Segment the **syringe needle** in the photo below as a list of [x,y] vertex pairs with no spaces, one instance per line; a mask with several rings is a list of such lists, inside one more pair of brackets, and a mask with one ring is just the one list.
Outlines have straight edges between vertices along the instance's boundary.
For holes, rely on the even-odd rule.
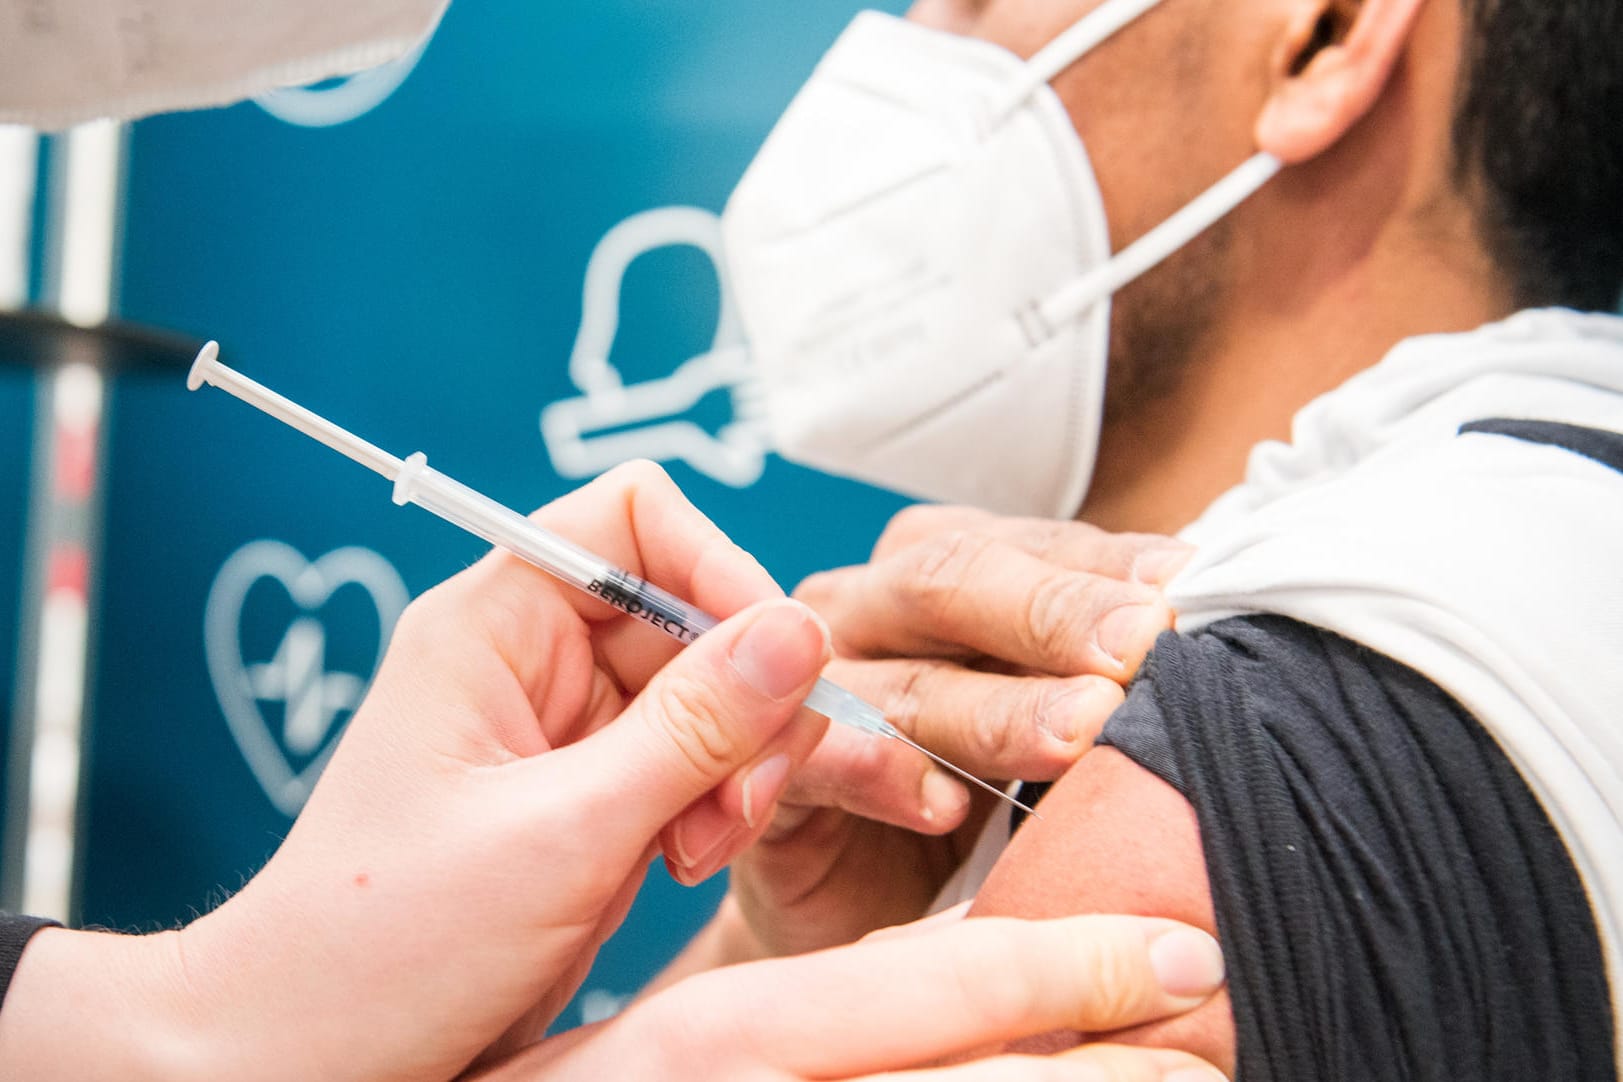
[[898,731],[892,737],[915,749],[954,774],[1017,808],[1038,819],[1042,818],[1034,809],[938,755]]

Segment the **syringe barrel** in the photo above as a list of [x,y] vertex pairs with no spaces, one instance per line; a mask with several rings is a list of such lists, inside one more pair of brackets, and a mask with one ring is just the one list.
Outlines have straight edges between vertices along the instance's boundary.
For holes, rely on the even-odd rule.
[[684,601],[555,534],[522,515],[428,466],[421,453],[406,458],[396,482],[394,498],[397,504],[414,503],[497,546],[510,551],[564,581],[685,644],[714,627],[718,621]]
[[[549,531],[529,519],[428,466],[420,452],[405,459],[395,483],[394,500],[397,504],[413,503],[499,547],[507,549],[545,571],[686,645],[716,626],[717,620],[690,604]],[[886,738],[898,735],[877,708],[830,681],[819,678],[804,705],[836,722]]]

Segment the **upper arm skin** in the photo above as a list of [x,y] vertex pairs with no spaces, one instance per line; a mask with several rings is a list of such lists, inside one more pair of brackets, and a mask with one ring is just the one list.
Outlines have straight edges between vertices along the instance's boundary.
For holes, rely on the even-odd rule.
[[[1179,792],[1113,748],[1103,745],[1090,752],[1055,785],[1039,806],[1042,818],[1028,821],[1016,834],[972,906],[972,914],[1044,918],[1083,913],[1126,913],[1176,919],[1216,933],[1203,852],[1193,809]],[[1233,1076],[1235,1037],[1227,990],[1183,1017],[1110,1035],[1110,1041],[1182,1048],[1205,1058]],[[1078,1043],[1078,1035],[1068,1032],[1021,1043],[1018,1048],[1047,1051]]]

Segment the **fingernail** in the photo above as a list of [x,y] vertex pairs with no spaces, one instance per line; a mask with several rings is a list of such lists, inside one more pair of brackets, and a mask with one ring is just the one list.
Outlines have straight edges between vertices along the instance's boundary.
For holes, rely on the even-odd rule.
[[691,868],[694,863],[694,859],[688,850],[684,842],[684,833],[683,824],[678,823],[672,833],[672,844],[675,850],[676,863],[685,868]]
[[1152,969],[1164,991],[1177,998],[1199,999],[1210,995],[1224,983],[1225,967],[1220,946],[1212,936],[1198,929],[1182,928],[1162,935],[1153,941],[1149,950]]
[[1164,1076],[1163,1082],[1228,1082],[1227,1077],[1215,1068],[1181,1067],[1172,1071]]
[[1136,558],[1132,567],[1132,578],[1139,583],[1156,586],[1165,586],[1189,563],[1195,551],[1194,547],[1177,541],[1146,550]]
[[923,818],[928,821],[949,821],[966,810],[970,797],[966,788],[959,781],[937,768],[933,768],[924,776],[921,786],[922,812]]
[[743,815],[747,826],[753,829],[769,810],[779,797],[789,777],[791,762],[789,755],[779,754],[763,762],[750,771],[743,782],[742,791]]
[[1077,701],[1081,694],[1082,688],[1072,686],[1044,700],[1035,719],[1036,727],[1064,745],[1076,741],[1078,733]]
[[802,604],[785,601],[765,608],[745,630],[733,648],[730,659],[734,668],[749,686],[767,698],[780,700],[802,689],[830,654],[829,632],[823,621]]
[[1128,657],[1141,653],[1152,643],[1155,635],[1161,628],[1164,618],[1156,606],[1138,603],[1124,605],[1106,614],[1100,622],[1096,631],[1095,642],[1098,648],[1120,665],[1125,665]]
[[1083,740],[1091,743],[1120,698],[1119,686],[1105,678],[1088,677],[1066,685],[1041,704],[1034,721],[1038,729],[1062,744],[1071,745]]
[[731,830],[724,831],[699,848],[698,852],[690,852],[680,841],[680,830],[676,840],[678,871],[676,878],[685,885],[694,887],[721,869],[709,867],[717,862],[717,855],[725,850],[740,837],[745,828],[736,827]]

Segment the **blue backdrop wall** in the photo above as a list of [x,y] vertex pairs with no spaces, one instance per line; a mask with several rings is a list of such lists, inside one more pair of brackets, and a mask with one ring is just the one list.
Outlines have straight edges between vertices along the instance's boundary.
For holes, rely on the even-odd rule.
[[[132,130],[120,314],[221,341],[226,361],[396,453],[424,450],[437,467],[517,507],[533,507],[579,483],[560,475],[538,424],[543,407],[583,394],[567,364],[581,319],[584,270],[600,241],[624,220],[661,207],[719,208],[770,125],[858,5],[840,0],[809,0],[787,7],[750,0],[603,0],[587,6],[484,0],[457,3],[398,90],[374,78],[376,107],[338,125],[308,128],[271,114],[295,108],[329,112],[368,83],[316,88],[330,95],[143,121]],[[111,395],[109,487],[82,907],[84,920],[125,928],[169,925],[207,906],[253,871],[275,847],[364,685],[403,601],[480,556],[482,546],[415,509],[395,509],[383,481],[219,394],[188,395],[178,380],[121,382]],[[899,499],[770,461],[751,485],[747,447],[741,465],[669,466],[691,497],[789,586],[811,570],[861,559]],[[658,247],[631,262],[618,297],[597,297],[621,316],[609,359],[628,383],[662,378],[717,344],[719,289],[709,257],[698,247]],[[587,983],[589,1012],[636,989],[708,915],[721,886],[683,892],[659,874]],[[713,435],[729,424],[730,393],[718,386],[686,414]]]
[[10,719],[15,693],[14,681],[17,665],[17,618],[21,604],[22,566],[25,533],[23,508],[26,502],[32,434],[31,425],[35,386],[31,371],[0,365],[0,809],[5,808],[8,776],[4,760],[10,737]]

